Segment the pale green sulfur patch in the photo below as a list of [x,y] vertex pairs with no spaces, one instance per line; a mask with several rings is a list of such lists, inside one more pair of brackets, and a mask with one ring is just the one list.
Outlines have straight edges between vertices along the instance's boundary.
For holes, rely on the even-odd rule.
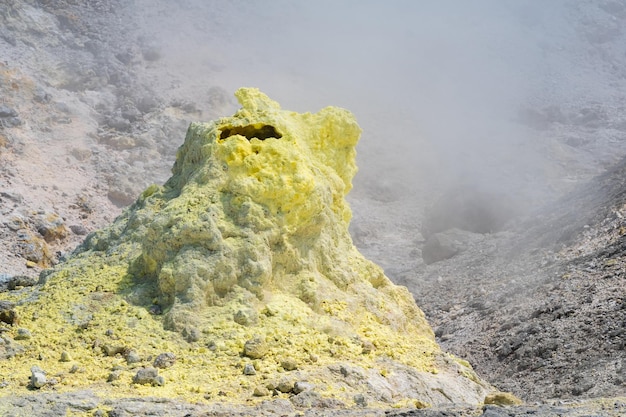
[[[351,213],[345,198],[356,170],[355,147],[361,131],[350,112],[330,106],[314,114],[285,111],[256,89],[245,88],[235,93],[243,107],[233,116],[206,123],[192,123],[168,181],[163,187],[152,185],[109,227],[91,235],[71,258],[51,272],[36,298],[18,307],[22,327],[32,330],[32,339],[23,343],[27,353],[0,363],[3,379],[25,379],[35,360],[42,369],[63,375],[56,389],[91,388],[113,396],[140,395],[184,397],[199,401],[217,396],[237,401],[254,401],[253,392],[262,393],[285,376],[312,383],[321,396],[339,398],[350,406],[355,393],[370,395],[370,405],[403,401],[433,404],[452,401],[480,403],[488,387],[481,381],[463,376],[459,365],[445,360],[423,315],[406,288],[392,284],[380,268],[359,254],[347,232]],[[151,358],[168,351],[178,358],[174,366],[159,371],[165,382],[154,386],[131,383],[137,368],[151,365]],[[376,395],[383,385],[393,393],[388,399]],[[125,361],[130,351],[141,360],[130,365]],[[114,366],[121,366],[115,380],[107,382]],[[75,362],[60,362],[62,351]],[[73,364],[83,371],[69,372]]]

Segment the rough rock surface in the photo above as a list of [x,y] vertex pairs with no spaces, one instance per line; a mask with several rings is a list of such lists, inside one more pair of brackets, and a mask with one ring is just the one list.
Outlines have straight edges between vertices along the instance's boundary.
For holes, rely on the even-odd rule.
[[[0,363],[0,369],[12,369],[14,377],[6,377],[5,394],[19,392],[20,371],[45,351],[41,364],[50,372],[63,375],[59,389],[92,388],[108,380],[112,384],[101,391],[109,395],[129,395],[130,372],[118,372],[113,379],[105,370],[116,369],[117,358],[134,349],[144,358],[155,354],[161,348],[153,366],[139,370],[132,379],[146,395],[183,397],[197,401],[217,396],[236,402],[252,401],[255,386],[267,381],[277,393],[290,394],[296,381],[314,381],[318,398],[333,398],[349,407],[358,394],[371,405],[394,404],[424,407],[447,404],[479,404],[493,388],[479,379],[467,362],[442,353],[434,341],[434,334],[406,288],[394,285],[375,264],[365,259],[354,246],[347,229],[352,214],[345,200],[355,171],[355,147],[361,131],[350,112],[330,106],[314,114],[282,111],[277,103],[255,89],[240,89],[236,95],[243,107],[233,116],[190,126],[169,180],[161,187],[153,184],[109,227],[91,234],[72,256],[42,276],[43,287],[12,293],[23,326],[38,330],[23,342],[26,354]],[[85,365],[82,373],[67,374],[68,364],[58,361],[62,351]],[[255,360],[255,375],[242,375],[242,355]],[[254,323],[235,319],[238,311],[258,318]],[[149,314],[155,304],[163,314]]]
[[626,342],[623,326],[626,316],[624,306],[624,235],[626,231],[624,181],[626,170],[626,159],[605,173],[520,223],[510,231],[497,234],[470,245],[468,250],[447,261],[440,262],[436,269],[426,266],[421,270],[423,280],[409,280],[409,286],[419,299],[429,299],[442,290],[452,296],[438,302],[429,302],[426,308],[441,343],[455,353],[467,358],[483,373],[491,375],[497,385],[527,399],[593,397],[604,395],[623,396],[626,392],[624,375],[626,356],[623,348]]

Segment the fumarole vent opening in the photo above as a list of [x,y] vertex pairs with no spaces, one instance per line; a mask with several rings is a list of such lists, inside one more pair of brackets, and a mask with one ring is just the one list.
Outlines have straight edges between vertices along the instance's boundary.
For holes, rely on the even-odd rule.
[[220,140],[224,140],[232,136],[239,135],[246,137],[249,140],[256,138],[260,140],[271,138],[281,139],[282,134],[278,132],[274,126],[268,125],[254,124],[256,125],[225,127],[221,129]]

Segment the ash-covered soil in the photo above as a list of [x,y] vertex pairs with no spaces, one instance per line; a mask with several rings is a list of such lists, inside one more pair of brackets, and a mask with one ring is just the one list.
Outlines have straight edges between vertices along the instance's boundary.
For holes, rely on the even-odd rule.
[[[262,29],[282,21],[293,32],[299,5],[281,2],[265,8],[253,2],[226,3],[181,1],[174,9],[168,1],[134,1],[10,0],[0,3],[0,288],[5,292],[36,284],[40,271],[62,261],[90,232],[110,223],[148,184],[165,182],[189,122],[231,114],[236,107],[231,92],[249,79],[239,75],[264,69],[279,102],[281,92],[300,106],[308,103],[293,96],[310,95],[330,106],[329,97],[352,95],[364,134],[359,149],[360,172],[350,199],[354,214],[351,230],[355,243],[364,255],[384,267],[388,277],[410,289],[429,320],[443,349],[468,360],[479,374],[501,390],[513,392],[529,404],[510,408],[383,411],[379,410],[331,411],[338,415],[478,415],[489,416],[562,415],[624,416],[626,388],[626,299],[624,293],[626,202],[624,195],[626,114],[625,1],[555,2],[541,11],[517,5],[514,24],[523,29],[523,42],[507,44],[507,36],[488,54],[495,68],[511,55],[522,63],[532,44],[542,60],[515,67],[523,77],[543,80],[514,103],[510,124],[520,132],[510,146],[498,148],[497,139],[486,139],[493,154],[478,146],[429,144],[416,138],[429,135],[437,143],[436,133],[410,124],[420,115],[402,101],[403,91],[397,90],[390,106],[377,93],[379,79],[396,77],[388,65],[366,84],[355,73],[355,85],[339,89],[332,64],[314,84],[293,61],[313,65],[317,43],[304,41],[301,52],[279,58],[254,45],[246,56],[238,55],[237,42],[251,41]],[[205,406],[150,399],[109,400],[88,392],[58,395],[51,386],[33,394],[24,387],[24,398],[2,399],[9,415],[65,415],[67,410],[95,414],[107,409],[109,415],[329,415],[329,409],[305,409],[287,400],[274,400],[255,410],[218,405]],[[444,167],[476,160],[491,181],[477,182],[475,177],[446,171]],[[423,88],[440,76],[438,64],[472,68],[462,55],[458,62],[445,59],[422,73]],[[443,39],[428,39],[429,46],[416,53],[436,62]],[[427,88],[413,93],[426,109],[437,107]],[[279,34],[268,40],[279,43],[291,34],[274,25]],[[443,114],[442,125],[455,125],[455,114]],[[5,338],[0,357],[15,353]],[[445,154],[438,160],[430,160],[436,149]],[[491,21],[509,16],[500,9]],[[459,93],[450,79],[450,98]],[[264,24],[244,24],[244,17]],[[493,129],[496,138],[508,130]],[[480,94],[471,102],[479,107]],[[412,40],[409,27],[403,37]]]

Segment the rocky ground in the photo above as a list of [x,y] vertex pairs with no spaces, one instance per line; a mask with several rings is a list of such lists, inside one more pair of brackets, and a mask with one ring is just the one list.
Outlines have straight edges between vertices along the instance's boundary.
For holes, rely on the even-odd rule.
[[[366,122],[358,176],[351,202],[354,213],[352,232],[356,245],[368,257],[383,266],[391,279],[409,288],[428,317],[442,347],[471,362],[478,373],[502,390],[512,391],[530,405],[505,408],[393,411],[373,410],[331,411],[339,415],[478,415],[489,416],[562,415],[624,415],[624,400],[593,400],[626,395],[626,302],[624,296],[624,241],[626,234],[626,199],[623,194],[626,120],[624,92],[626,57],[623,52],[626,2],[606,0],[568,5],[554,1],[555,14],[569,26],[541,44],[554,78],[517,105],[516,121],[533,140],[523,143],[544,159],[515,181],[519,188],[500,199],[470,184],[450,193],[435,192],[442,184],[406,176],[419,171],[392,169],[396,160],[378,139],[392,133],[385,120]],[[217,43],[238,39],[240,31],[229,20],[238,5],[184,2],[174,11],[164,2],[8,0],[0,4],[0,242],[0,286],[7,291],[36,283],[40,271],[61,261],[90,232],[110,223],[149,183],[165,181],[189,122],[231,114],[236,107],[221,62],[220,50],[189,65],[179,65],[186,49],[175,44],[176,26],[169,23],[176,16]],[[205,406],[147,399],[107,400],[86,392],[73,394],[48,393],[3,400],[7,415],[65,415],[67,410],[114,415],[328,415],[328,409],[297,409],[291,401],[275,400],[253,411],[219,405]],[[530,11],[523,16],[531,37],[545,30]],[[178,35],[190,45],[201,41],[191,30]],[[282,81],[287,90],[294,82],[289,69]],[[212,19],[189,21],[190,15],[208,13]],[[516,160],[515,148],[502,164]],[[368,142],[368,125],[376,137]],[[561,83],[576,87],[559,89]]]

